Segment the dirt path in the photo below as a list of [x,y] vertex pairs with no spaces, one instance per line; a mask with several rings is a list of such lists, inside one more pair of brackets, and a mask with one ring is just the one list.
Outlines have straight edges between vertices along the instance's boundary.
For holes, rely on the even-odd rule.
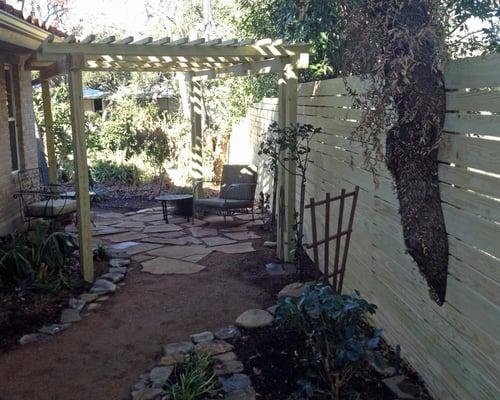
[[187,338],[189,334],[208,329],[216,329],[232,323],[239,314],[247,309],[272,305],[274,293],[284,282],[277,278],[271,279],[262,273],[262,262],[273,254],[256,241],[257,252],[253,254],[223,255],[216,253],[209,255],[204,263],[208,268],[194,275],[151,275],[135,269],[129,273],[126,279],[127,284],[98,310],[70,328],[59,336],[42,343],[29,344],[0,356],[0,400],[108,400],[129,399],[130,388],[160,354],[162,344]]

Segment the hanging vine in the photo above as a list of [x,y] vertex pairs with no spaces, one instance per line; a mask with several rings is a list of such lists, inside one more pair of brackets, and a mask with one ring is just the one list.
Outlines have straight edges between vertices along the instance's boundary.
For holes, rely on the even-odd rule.
[[428,283],[432,299],[441,305],[445,301],[448,262],[448,244],[439,191],[437,156],[445,114],[445,96],[442,72],[445,39],[439,17],[437,0],[361,0],[357,2],[343,0],[341,4],[342,13],[346,22],[342,30],[345,49],[343,71],[345,75],[360,75],[370,82],[366,95],[357,96],[359,107],[365,111],[354,136],[364,144],[366,162],[374,171],[379,161],[385,162],[394,179],[399,203],[405,243],[409,253],[414,259]]

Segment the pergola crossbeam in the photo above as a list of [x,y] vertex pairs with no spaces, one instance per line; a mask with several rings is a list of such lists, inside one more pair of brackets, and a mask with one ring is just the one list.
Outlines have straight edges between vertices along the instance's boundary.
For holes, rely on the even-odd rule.
[[[154,41],[150,36],[136,41],[130,36],[119,40],[112,36],[96,41],[93,34],[78,42],[73,36],[61,41],[50,35],[25,63],[31,69],[40,70],[40,80],[43,84],[47,126],[51,131],[50,114],[50,101],[48,80],[60,74],[68,73],[72,121],[78,215],[78,224],[80,247],[80,263],[84,271],[85,281],[93,280],[92,244],[88,179],[88,169],[86,155],[83,102],[82,71],[186,72],[186,86],[191,87],[192,149],[193,178],[202,178],[203,86],[202,80],[252,74],[278,73],[280,77],[279,120],[282,126],[295,123],[297,111],[297,69],[308,68],[310,44],[289,44],[282,40],[250,40],[193,39],[183,38],[172,41],[167,37]],[[283,194],[279,207],[282,212],[279,218],[278,252],[281,258],[287,261],[293,259],[292,246],[295,199],[295,177],[293,173],[294,165],[290,164],[279,172],[280,190]],[[50,159],[53,176],[55,160]]]

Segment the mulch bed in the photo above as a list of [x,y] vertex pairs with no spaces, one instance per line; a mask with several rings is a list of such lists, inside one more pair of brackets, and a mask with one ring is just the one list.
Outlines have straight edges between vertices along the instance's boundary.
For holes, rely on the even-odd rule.
[[[0,293],[0,354],[18,346],[18,341],[23,335],[35,332],[43,326],[59,322],[60,313],[63,309],[68,307],[69,298],[77,296],[83,292],[86,287],[82,286],[69,290],[64,290],[57,293],[38,293],[29,291],[6,293]],[[100,275],[105,272],[107,266],[107,262],[95,260],[96,275]]]
[[[293,394],[299,390],[298,381],[307,377],[308,370],[300,361],[303,353],[305,340],[296,333],[274,325],[269,327],[251,330],[243,330],[241,338],[232,341],[239,359],[245,365],[245,373],[249,375],[257,394],[257,399],[264,400],[285,400],[294,399]],[[341,399],[356,400],[394,400],[395,396],[382,382],[383,376],[374,370],[368,363],[357,371],[341,393]],[[383,342],[380,350],[392,365],[397,365],[399,373],[407,377],[411,385],[416,387],[419,393],[417,398],[421,400],[432,400],[420,378],[406,363],[402,362],[393,350]]]

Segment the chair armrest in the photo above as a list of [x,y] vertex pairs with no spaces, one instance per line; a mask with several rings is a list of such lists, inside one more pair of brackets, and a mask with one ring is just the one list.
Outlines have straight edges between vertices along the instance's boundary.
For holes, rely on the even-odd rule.
[[[248,188],[252,188],[257,186],[257,184],[255,183],[233,183],[228,186],[228,187],[224,189],[224,195],[239,193],[237,192],[242,190],[240,189]],[[255,199],[247,199],[252,201]]]
[[17,198],[21,198],[21,200],[24,196],[35,195],[39,195],[43,196],[47,198],[47,200],[61,198],[60,193],[51,191],[49,190],[19,190],[14,193],[13,197],[17,199]]
[[201,180],[196,180],[193,184],[193,197],[194,199],[197,198],[198,190],[200,186],[204,183],[211,183],[220,184],[221,182],[222,181],[210,180],[203,180],[199,179]]

